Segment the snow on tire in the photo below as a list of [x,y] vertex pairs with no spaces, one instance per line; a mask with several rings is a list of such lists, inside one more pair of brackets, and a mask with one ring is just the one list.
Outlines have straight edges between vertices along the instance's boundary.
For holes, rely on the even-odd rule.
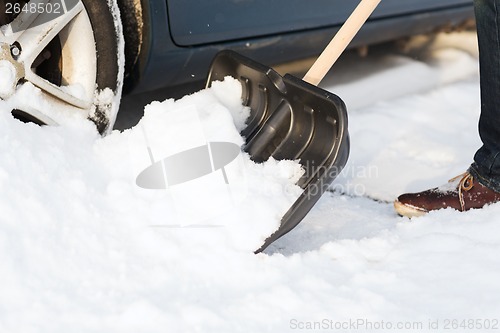
[[[0,80],[0,107],[2,111],[9,109],[17,118],[42,124],[62,124],[77,118],[87,118],[93,121],[101,135],[111,132],[118,111],[124,75],[124,45],[122,27],[118,7],[115,0],[102,1],[86,0],[63,0],[47,2],[40,0],[0,0],[0,5],[3,9],[0,19],[0,72],[5,73]],[[58,3],[62,4],[59,13],[55,11]]]

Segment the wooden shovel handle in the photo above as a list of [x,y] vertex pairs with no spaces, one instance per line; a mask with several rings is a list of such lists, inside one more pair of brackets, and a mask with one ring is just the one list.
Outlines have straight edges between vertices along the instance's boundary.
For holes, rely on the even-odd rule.
[[304,81],[317,86],[347,47],[357,33],[382,0],[361,0],[361,2],[334,37],[303,78]]

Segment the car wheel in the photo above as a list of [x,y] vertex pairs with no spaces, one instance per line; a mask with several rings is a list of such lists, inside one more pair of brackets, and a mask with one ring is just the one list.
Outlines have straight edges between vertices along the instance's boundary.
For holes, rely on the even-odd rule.
[[105,134],[111,131],[118,110],[123,81],[124,63],[122,29],[116,0],[0,0],[0,97],[10,108],[13,115],[21,120],[50,125],[63,123],[67,120],[76,117],[84,117],[92,120],[101,134]]

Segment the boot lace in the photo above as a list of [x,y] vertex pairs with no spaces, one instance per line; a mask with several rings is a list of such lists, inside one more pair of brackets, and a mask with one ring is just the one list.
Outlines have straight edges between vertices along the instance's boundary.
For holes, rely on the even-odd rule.
[[458,193],[461,209],[463,211],[465,211],[465,205],[464,192],[467,192],[471,190],[474,186],[474,178],[469,172],[465,172],[465,173],[451,179],[450,182],[456,181],[456,180],[461,178],[458,189]]

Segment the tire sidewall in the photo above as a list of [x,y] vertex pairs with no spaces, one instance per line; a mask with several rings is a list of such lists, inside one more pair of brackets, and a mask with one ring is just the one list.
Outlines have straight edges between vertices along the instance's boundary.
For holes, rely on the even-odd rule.
[[89,117],[96,125],[98,130],[101,134],[108,134],[112,129],[112,125],[115,120],[119,105],[123,81],[123,61],[119,58],[124,57],[123,43],[121,43],[122,38],[122,28],[117,5],[114,0],[81,0],[85,7],[88,16],[92,26],[96,49],[96,96],[101,91],[107,88],[111,89],[115,97],[112,105],[106,104],[104,105],[94,100],[94,108]]

